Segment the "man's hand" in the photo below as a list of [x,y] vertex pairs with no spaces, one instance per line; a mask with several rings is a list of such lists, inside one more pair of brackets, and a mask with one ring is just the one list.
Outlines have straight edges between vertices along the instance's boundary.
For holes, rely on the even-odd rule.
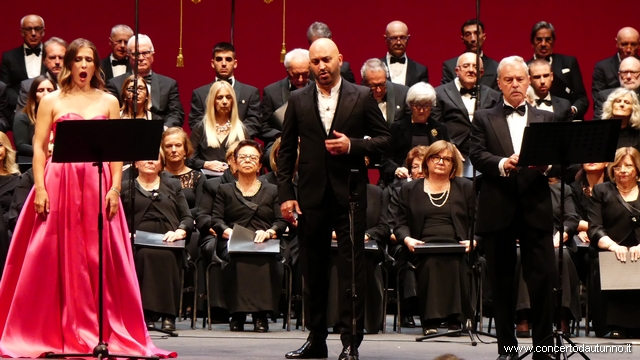
[[288,200],[281,204],[281,212],[284,219],[292,224],[297,225],[297,220],[294,216],[294,213],[301,214],[302,213],[296,200]]
[[400,179],[404,179],[409,177],[409,172],[407,168],[405,167],[398,167],[395,171],[395,176]]
[[508,173],[517,168],[517,164],[519,160],[519,155],[517,154],[513,154],[505,161],[503,166],[506,173]]
[[415,251],[415,246],[417,245],[424,244],[424,242],[410,237],[406,237],[404,240],[404,243],[412,253],[413,252]]
[[335,155],[347,154],[349,150],[350,140],[346,135],[334,130],[333,133],[336,139],[329,139],[325,140],[325,145],[327,150],[330,154]]

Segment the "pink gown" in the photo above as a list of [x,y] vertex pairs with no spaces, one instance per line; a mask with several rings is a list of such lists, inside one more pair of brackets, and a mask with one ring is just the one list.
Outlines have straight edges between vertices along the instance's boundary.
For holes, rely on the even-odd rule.
[[[98,206],[98,172],[90,163],[49,163],[45,167],[44,179],[50,202],[50,212],[45,218],[36,214],[34,204],[35,191],[30,192],[14,232],[3,276],[0,285],[0,354],[4,357],[41,357],[45,352],[66,353],[90,353],[98,343],[98,241],[97,228]],[[117,215],[110,221],[105,218],[103,236],[104,264],[104,338],[111,354],[176,357],[176,353],[158,349],[152,343],[145,325],[139,289],[124,211],[121,204]],[[105,163],[103,175],[103,200],[107,190],[111,188],[111,176],[109,166]],[[59,121],[80,120],[80,115],[70,113],[61,117]]]

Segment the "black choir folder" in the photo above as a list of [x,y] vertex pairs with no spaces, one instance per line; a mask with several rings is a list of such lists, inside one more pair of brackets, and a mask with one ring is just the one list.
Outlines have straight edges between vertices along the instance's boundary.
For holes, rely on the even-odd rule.
[[270,254],[280,254],[280,239],[270,239],[260,243],[254,243],[255,232],[245,227],[235,224],[230,238],[228,244],[228,251],[230,254],[235,253],[240,253],[245,254],[249,253]]
[[158,233],[154,233],[143,231],[137,230],[135,236],[134,244],[139,246],[156,247],[170,248],[185,249],[186,240],[179,240],[172,242],[168,242],[163,240],[165,234]]
[[[369,240],[364,243],[364,248],[365,252],[375,251],[377,252],[379,248],[377,242],[373,240]],[[337,240],[333,239],[332,238],[331,247],[337,249],[338,245],[337,244]]]

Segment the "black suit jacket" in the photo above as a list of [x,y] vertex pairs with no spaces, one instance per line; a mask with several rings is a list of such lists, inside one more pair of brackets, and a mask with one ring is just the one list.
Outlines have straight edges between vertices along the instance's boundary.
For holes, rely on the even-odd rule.
[[[577,111],[573,119],[583,120],[584,116],[588,109],[589,103],[577,59],[573,56],[558,54],[551,55],[553,60],[551,65],[554,77],[550,92],[552,96],[566,99],[570,101],[571,106],[575,106]],[[533,59],[528,61],[529,64]]]
[[[112,65],[111,64],[111,56],[107,56],[101,60],[101,69],[103,73],[103,78],[105,82],[109,82],[112,78],[114,78]],[[130,61],[127,61],[126,66],[126,73],[130,73],[131,71],[131,66],[129,62]]]
[[572,120],[573,116],[571,110],[571,103],[567,100],[559,97],[551,96],[551,100],[552,104],[554,117],[556,122],[568,122]]
[[[405,80],[405,86],[410,87],[415,84],[422,81],[427,83],[429,82],[428,69],[427,67],[414,61],[407,57],[407,68]],[[389,67],[389,65],[387,62],[387,58],[386,56],[379,59],[382,61]],[[390,75],[387,80],[391,81]]]
[[[11,50],[7,51],[2,54],[2,60],[0,68],[0,81],[4,82],[8,87],[7,92],[10,109],[14,109],[17,101],[18,93],[20,89],[20,83],[24,80],[28,79],[28,76],[26,68],[24,46],[21,44],[20,46]],[[41,74],[46,74],[46,68],[42,62],[41,67]],[[44,51],[42,54],[44,60]]]
[[[233,86],[236,96],[238,111],[238,115],[250,137],[258,136],[261,128],[260,121],[260,97],[259,90],[255,87],[239,82],[234,77]],[[189,125],[192,130],[197,123],[202,121],[206,110],[206,99],[213,82],[195,89],[192,94],[191,105],[191,110],[189,116]]]
[[[168,127],[177,126],[182,128],[185,114],[179,96],[178,84],[176,80],[153,72],[151,80],[151,92],[152,106],[150,110],[153,114],[160,116],[164,121],[164,125]],[[107,84],[108,91],[118,98],[122,104],[122,87],[125,80],[132,75],[130,71],[120,76],[111,79]]]
[[366,234],[369,234],[371,240],[377,241],[379,248],[385,248],[389,240],[390,232],[387,219],[387,212],[383,198],[382,189],[378,186],[370,184],[367,184],[366,190],[367,198],[366,225]]
[[[498,165],[501,160],[514,154],[513,146],[508,124],[503,112],[503,103],[499,102],[494,108],[477,111],[474,117],[470,141],[470,157],[473,166],[483,174],[482,188],[479,194],[476,233],[479,234],[503,230],[510,226],[516,214],[517,210],[529,227],[549,233],[553,227],[553,218],[550,192],[547,178],[539,170],[523,167],[518,171],[514,171],[505,177],[501,176]],[[535,109],[528,105],[527,123],[536,122],[553,122],[555,117],[552,113]]]
[[[453,81],[437,87],[436,92],[437,102],[436,106],[432,108],[432,113],[431,117],[435,120],[445,125],[451,140],[466,158],[469,154],[469,146],[468,141],[471,130],[471,120],[458,89]],[[480,88],[481,96],[479,109],[484,109],[493,107],[500,101],[502,94],[481,83]]]
[[[400,188],[396,226],[393,232],[396,236],[397,240],[401,245],[406,237],[411,237],[420,240],[425,220],[429,216],[424,205],[418,201],[422,198],[417,195],[424,191],[424,178],[411,182]],[[468,179],[458,177],[451,179],[450,191],[448,200],[451,206],[451,218],[456,235],[456,241],[471,239],[470,229],[470,225],[474,218],[475,206],[475,193],[472,182]]]
[[391,82],[390,80],[387,80],[386,85],[386,118],[389,128],[395,122],[401,119],[411,112],[410,107],[406,103],[406,98],[409,87]]
[[604,182],[593,187],[591,201],[588,212],[588,219],[589,225],[588,234],[590,241],[590,246],[594,249],[598,249],[597,242],[604,236],[608,236],[614,241],[619,244],[627,239],[638,226],[637,222],[632,219],[637,219],[640,215],[639,211],[630,212],[623,204],[624,200],[620,195],[614,183],[608,182]]
[[8,93],[8,89],[6,84],[0,81],[0,131],[6,133],[12,130],[13,111],[11,109],[9,105]]
[[[484,55],[482,56],[484,71],[483,75],[480,79],[480,84],[487,86],[499,92],[500,90],[497,84],[497,72],[498,62]],[[458,56],[448,60],[443,63],[441,84],[443,85],[452,82],[457,76],[455,72],[455,68],[457,65]]]
[[[317,103],[317,86],[309,86],[292,93],[290,98],[283,125],[282,140],[278,162],[278,186],[280,202],[296,199],[296,191],[292,181],[298,157],[298,138],[300,149],[298,171],[299,178],[298,199],[301,209],[322,209],[325,191],[331,191],[340,204],[348,209],[349,191],[349,178],[351,169],[358,169],[360,176],[358,184],[358,193],[365,194],[365,186],[368,180],[363,156],[387,151],[390,147],[390,133],[382,115],[369,88],[352,84],[342,80],[338,103],[328,136],[320,119]],[[336,156],[330,154],[325,148],[325,139],[334,138],[333,130],[343,133],[350,138],[350,153]],[[361,197],[358,203],[366,207],[366,198]],[[370,140],[363,139],[365,135],[371,136]]]
[[291,92],[290,83],[288,77],[285,78],[269,85],[264,88],[262,99],[260,106],[261,120],[261,134],[271,134],[271,137],[275,137],[279,134],[282,127],[281,121],[284,119],[271,118],[275,111],[288,102]]

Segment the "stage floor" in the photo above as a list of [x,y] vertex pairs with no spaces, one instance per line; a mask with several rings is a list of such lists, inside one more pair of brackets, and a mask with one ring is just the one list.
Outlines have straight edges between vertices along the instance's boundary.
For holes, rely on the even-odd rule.
[[[238,332],[229,332],[227,324],[214,324],[211,331],[202,328],[202,319],[199,319],[198,328],[192,331],[189,321],[182,321],[177,323],[179,337],[163,337],[160,333],[151,332],[154,344],[163,349],[175,351],[179,354],[179,359],[199,360],[210,359],[274,359],[283,360],[285,352],[293,350],[302,345],[308,333],[300,330],[283,331],[281,319],[278,323],[270,322],[270,331],[266,333],[255,333],[250,331]],[[468,336],[455,338],[446,337],[420,342],[415,342],[415,337],[421,334],[421,328],[402,328],[402,335],[392,331],[391,323],[394,318],[389,314],[386,334],[366,335],[360,349],[360,357],[364,360],[397,360],[414,359],[429,360],[446,353],[452,353],[465,360],[488,359],[497,359],[497,345],[492,338],[483,337],[488,344],[480,343],[476,346],[471,345]],[[595,338],[592,332],[590,337],[584,337],[584,329],[581,328],[581,337],[572,337],[572,341],[579,345],[616,345],[623,346],[625,351],[632,351],[621,353],[587,353],[589,359],[637,359],[640,351],[640,340],[614,340]],[[328,339],[329,359],[337,359],[342,347],[338,335],[330,334]],[[531,345],[531,339],[520,339],[520,345]],[[253,328],[250,323],[244,327],[249,330]],[[582,357],[576,354],[572,358],[577,359]],[[442,332],[447,329],[438,329]]]

